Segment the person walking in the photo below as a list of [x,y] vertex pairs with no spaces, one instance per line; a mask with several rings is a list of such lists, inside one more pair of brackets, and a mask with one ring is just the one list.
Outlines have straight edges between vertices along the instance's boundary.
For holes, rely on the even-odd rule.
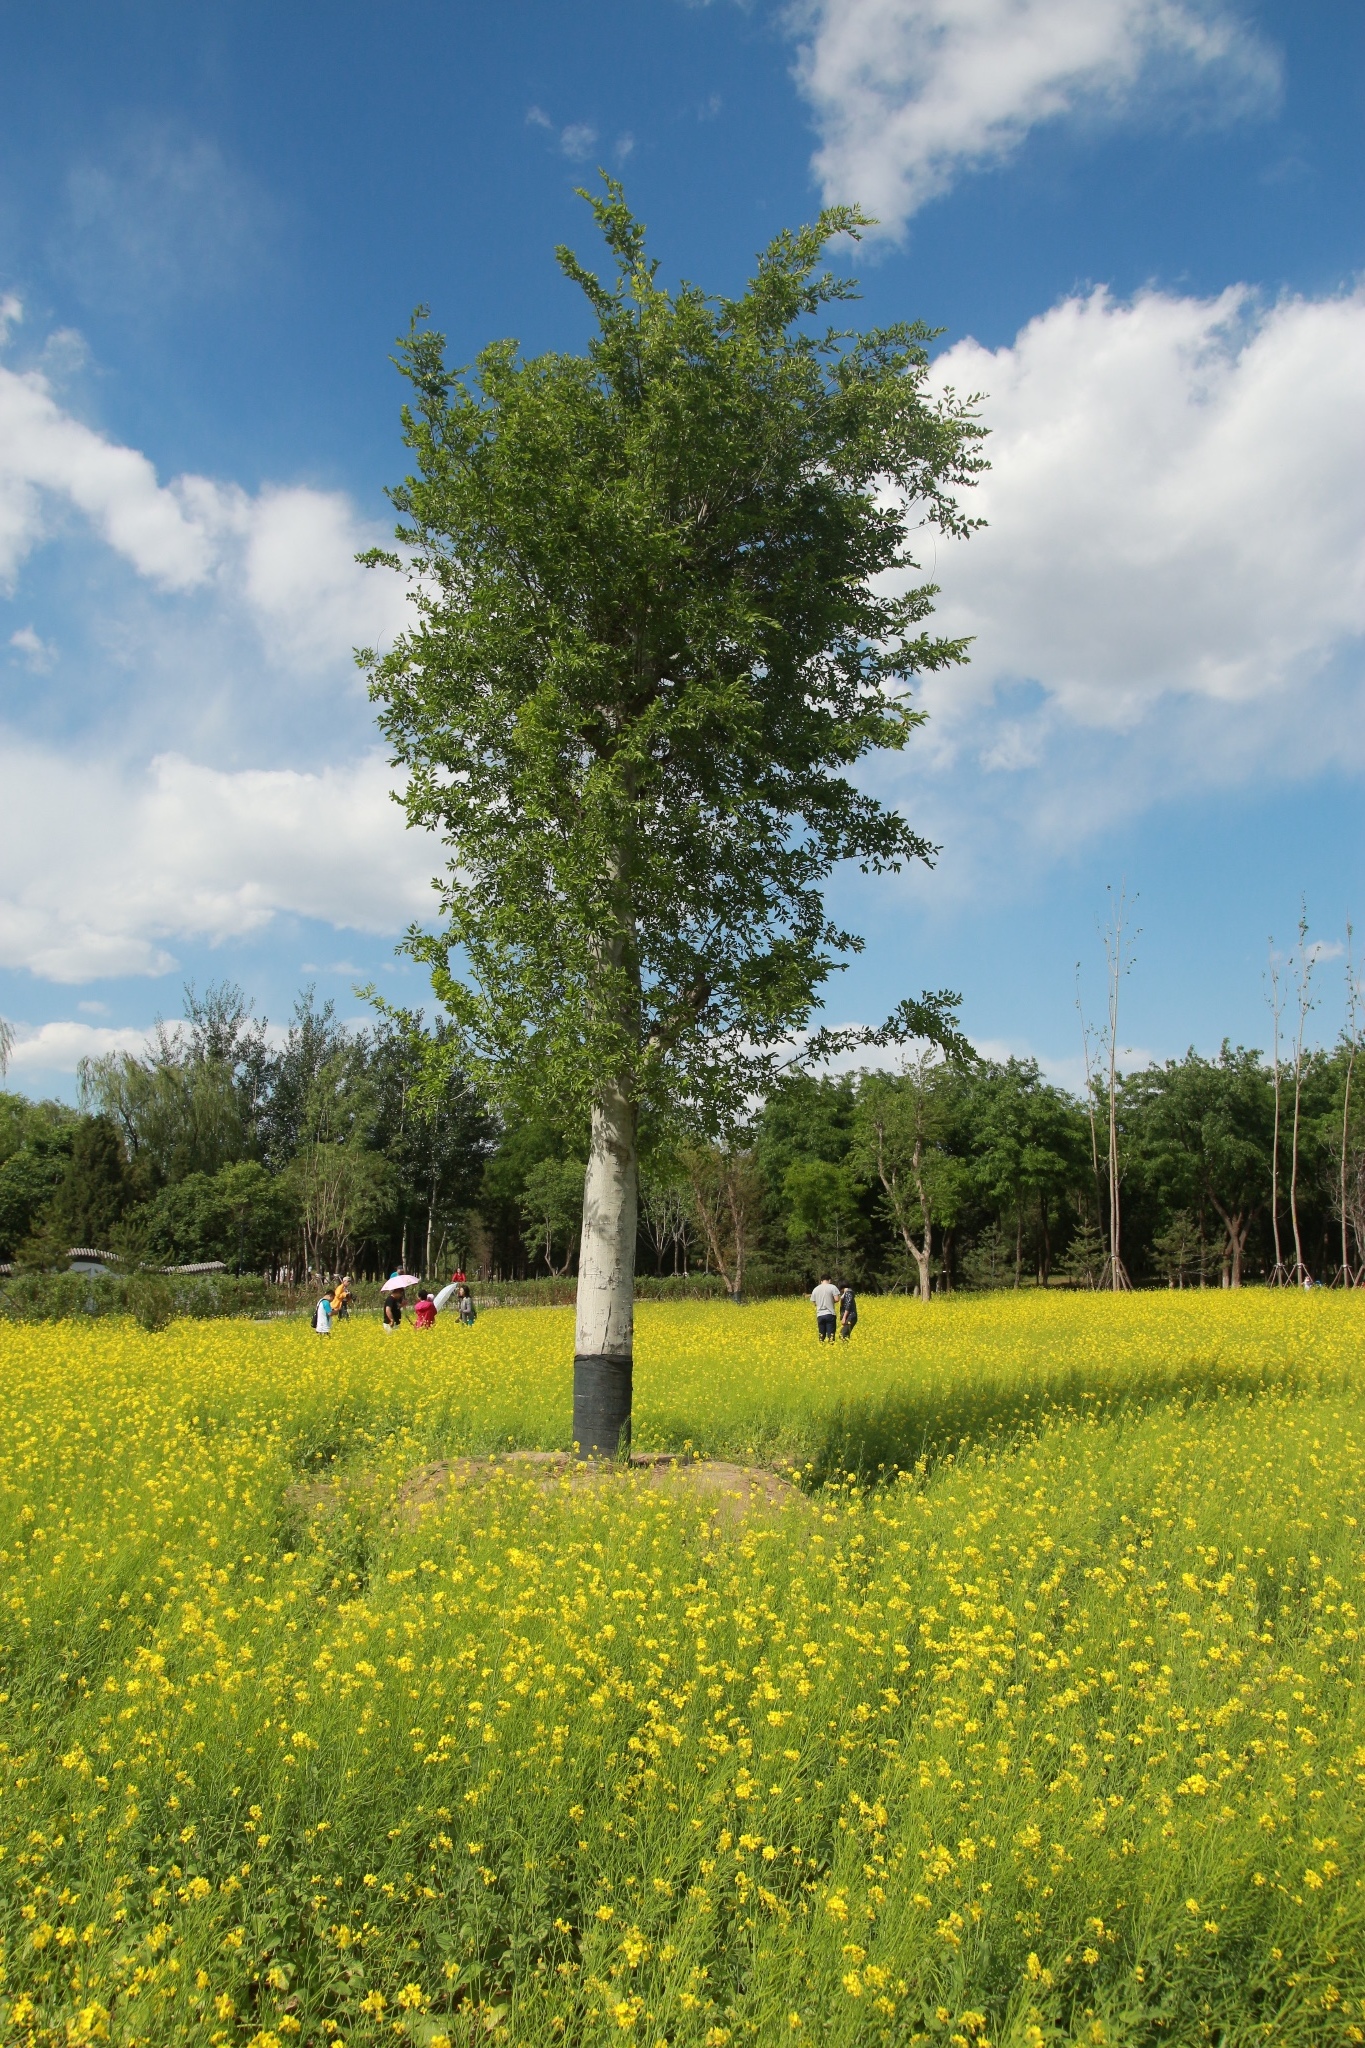
[[394,1290],[385,1294],[383,1308],[383,1326],[385,1330],[395,1330],[401,1325],[403,1304],[401,1290]]
[[316,1306],[313,1326],[317,1334],[329,1336],[331,1332],[332,1302],[329,1294],[323,1293]]
[[839,1297],[839,1332],[842,1339],[848,1340],[858,1320],[858,1310],[855,1293],[851,1283],[846,1282],[841,1289]]
[[472,1326],[475,1319],[475,1305],[469,1286],[461,1280],[456,1299],[457,1312],[462,1325],[467,1328]]
[[434,1327],[437,1311],[433,1300],[428,1292],[423,1292],[419,1297],[414,1308],[413,1320],[414,1328],[420,1330],[428,1330]]
[[840,1293],[826,1276],[817,1284],[810,1297],[816,1311],[818,1340],[822,1342],[832,1342],[836,1340]]
[[353,1298],[348,1276],[341,1276],[331,1296],[331,1312],[333,1319],[343,1319],[349,1317],[350,1305]]

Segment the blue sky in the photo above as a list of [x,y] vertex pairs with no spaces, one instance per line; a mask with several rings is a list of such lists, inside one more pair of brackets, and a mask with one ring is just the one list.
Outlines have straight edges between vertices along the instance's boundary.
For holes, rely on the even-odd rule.
[[840,875],[833,900],[869,944],[831,993],[830,1017],[878,1019],[902,993],[953,985],[979,1045],[1034,1053],[1064,1079],[1077,1073],[1076,962],[1098,1008],[1107,884],[1127,883],[1141,930],[1120,1035],[1142,1055],[1267,1038],[1263,977],[1269,936],[1288,948],[1303,898],[1322,951],[1316,1031],[1339,1028],[1345,920],[1365,917],[1360,807],[1365,738],[1365,17],[1354,0],[1297,8],[1201,0],[808,0],[551,4],[73,5],[0,6],[5,115],[0,140],[0,680],[0,1011],[17,1029],[14,1083],[70,1095],[80,1054],[133,1043],[189,980],[238,979],[278,1021],[305,980],[353,1015],[359,979],[420,1001],[420,980],[393,942],[427,903],[433,851],[404,831],[349,648],[392,633],[402,614],[396,587],[353,568],[353,551],[387,529],[384,487],[402,473],[391,340],[423,300],[460,357],[507,333],[529,350],[580,344],[585,309],[552,264],[555,242],[592,243],[576,187],[601,164],[621,174],[668,273],[731,290],[768,236],[832,198],[860,200],[883,224],[856,257],[868,321],[918,316],[944,329],[935,376],[984,393],[993,467],[977,495],[989,528],[966,546],[925,544],[947,626],[976,634],[971,670],[924,693],[932,721],[905,756],[867,771],[944,849],[935,873],[875,883]]

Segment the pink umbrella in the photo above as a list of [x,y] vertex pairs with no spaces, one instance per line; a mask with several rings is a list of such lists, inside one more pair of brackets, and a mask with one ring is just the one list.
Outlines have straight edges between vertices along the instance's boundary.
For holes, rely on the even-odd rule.
[[382,1284],[381,1291],[399,1291],[411,1285],[419,1285],[419,1276],[410,1274],[399,1273],[393,1275]]

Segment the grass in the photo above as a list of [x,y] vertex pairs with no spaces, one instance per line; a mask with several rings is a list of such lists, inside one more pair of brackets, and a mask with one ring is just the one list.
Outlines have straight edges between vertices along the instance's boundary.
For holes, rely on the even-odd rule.
[[572,1319],[555,1309],[388,1337],[364,1321],[324,1342],[296,1325],[178,1324],[158,1335],[112,1321],[0,1329],[8,1417],[0,1449],[0,1910],[3,2043],[341,2043],[878,2041],[1030,2048],[1055,2041],[1316,2044],[1365,2040],[1365,1771],[1360,1620],[1365,1601],[1365,1303],[1255,1294],[869,1303],[853,1344],[817,1350],[805,1305],[646,1304],[639,1312],[637,1443],[788,1462],[807,1482],[783,1507],[728,1524],[690,1489],[617,1476],[587,1487],[506,1464],[418,1511],[407,1484],[433,1458],[564,1442]]

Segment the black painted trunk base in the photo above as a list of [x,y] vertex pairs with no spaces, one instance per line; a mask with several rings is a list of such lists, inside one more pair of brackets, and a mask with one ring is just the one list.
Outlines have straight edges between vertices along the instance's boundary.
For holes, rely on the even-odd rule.
[[599,1354],[576,1354],[574,1362],[574,1408],[573,1433],[580,1455],[615,1457],[627,1453],[630,1445],[632,1396],[632,1358]]

